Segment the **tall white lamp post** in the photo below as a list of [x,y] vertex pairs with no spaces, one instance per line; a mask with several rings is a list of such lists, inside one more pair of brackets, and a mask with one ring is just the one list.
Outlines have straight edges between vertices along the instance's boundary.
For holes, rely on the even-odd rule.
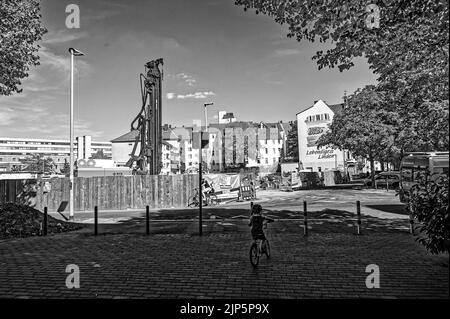
[[73,99],[74,93],[73,95],[74,87],[74,56],[83,56],[85,54],[73,48],[69,48],[69,52],[71,55],[71,67],[70,90],[70,147],[70,183],[69,206],[69,219],[74,221],[74,198],[73,194],[74,182],[73,184],[74,178],[74,158],[73,149],[74,151],[73,142],[74,133],[73,116],[73,105],[74,97]]

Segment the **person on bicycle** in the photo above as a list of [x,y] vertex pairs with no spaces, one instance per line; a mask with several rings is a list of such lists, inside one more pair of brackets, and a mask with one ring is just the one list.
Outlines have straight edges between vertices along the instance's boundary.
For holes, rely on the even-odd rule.
[[211,186],[206,179],[202,178],[202,183],[201,181],[202,189],[202,198],[205,204],[206,206],[207,204],[207,195],[211,190]]
[[265,221],[269,222],[273,222],[273,219],[266,217],[262,215],[262,206],[258,204],[254,204],[252,208],[251,216],[248,225],[253,228],[251,228],[251,233],[254,240],[260,240],[265,241],[266,239],[263,229],[263,226]]

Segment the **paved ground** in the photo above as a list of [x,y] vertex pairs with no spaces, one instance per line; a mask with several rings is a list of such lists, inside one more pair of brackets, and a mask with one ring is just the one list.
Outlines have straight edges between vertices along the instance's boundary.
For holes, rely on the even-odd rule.
[[[248,249],[251,242],[245,220],[207,220],[204,224],[204,237],[196,235],[198,224],[191,220],[171,222],[152,221],[150,237],[142,234],[143,226],[142,220],[134,220],[128,234],[123,234],[123,225],[101,225],[99,237],[93,236],[90,228],[80,232],[37,238],[0,241],[0,297],[32,298],[37,297],[57,298],[61,297],[76,298],[189,298],[340,298],[357,297],[380,298],[448,298],[449,280],[449,255],[431,256],[406,231],[379,220],[379,227],[364,228],[363,236],[356,236],[354,223],[337,222],[332,218],[328,221],[319,221],[311,225],[310,236],[304,239],[301,220],[286,220],[270,224],[268,235],[272,248],[272,259],[263,259],[258,269],[253,269],[249,263]],[[381,273],[379,289],[366,289],[366,267],[369,263],[378,265]],[[80,288],[69,290],[65,284],[67,274],[65,270],[68,264],[77,264],[80,269]],[[120,228],[120,233],[114,233],[113,227]]]
[[[304,190],[292,192],[283,192],[275,190],[257,191],[257,199],[253,202],[261,204],[263,208],[275,214],[285,211],[290,212],[292,217],[303,211],[303,201],[307,201],[308,207],[308,211],[321,211],[325,209],[336,209],[344,211],[356,213],[356,200],[361,201],[362,215],[386,219],[409,219],[404,210],[404,206],[395,195],[395,191],[364,189],[360,190],[346,189],[324,189],[320,190]],[[138,210],[116,211],[105,211],[100,208],[99,217],[99,223],[114,223],[144,216],[144,209]],[[243,215],[248,216],[249,202],[230,202],[216,207],[209,207],[205,208],[205,213],[217,214],[217,211],[226,211],[226,217]],[[163,209],[151,210],[152,218],[157,215],[164,216],[171,218],[182,215],[192,216],[197,215],[197,209],[180,208],[182,209]],[[75,212],[76,221],[89,223],[93,223],[93,212]],[[56,218],[62,218],[58,213],[51,213]]]

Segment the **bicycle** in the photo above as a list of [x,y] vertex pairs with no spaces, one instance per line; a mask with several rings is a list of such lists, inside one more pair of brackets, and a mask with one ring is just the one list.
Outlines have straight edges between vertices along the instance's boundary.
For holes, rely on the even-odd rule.
[[[265,240],[259,239],[253,240],[253,242],[251,246],[250,247],[250,261],[251,265],[255,268],[259,265],[259,260],[262,254],[265,254],[267,259],[269,259],[271,255],[270,248],[270,244],[268,239],[266,238]],[[275,220],[271,219],[268,219],[268,221],[264,221],[264,225],[263,228],[267,230],[267,223],[273,222]]]
[[[219,201],[217,195],[212,192],[211,192],[204,194],[206,195],[201,197],[203,197],[203,205],[206,206],[210,205],[215,206],[213,205],[218,205]],[[188,202],[188,207],[197,207],[200,205],[199,196],[199,189],[195,187],[195,192],[193,196],[191,196]]]

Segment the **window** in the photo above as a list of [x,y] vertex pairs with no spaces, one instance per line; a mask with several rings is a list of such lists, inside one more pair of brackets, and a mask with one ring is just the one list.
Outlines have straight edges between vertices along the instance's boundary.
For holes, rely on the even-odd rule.
[[330,118],[329,114],[327,112],[325,115],[325,120],[329,120]]
[[192,162],[190,162],[189,161],[188,166],[192,166]]
[[316,115],[316,121],[320,121],[320,115]]
[[265,148],[265,153],[268,154],[268,148]]
[[265,161],[266,164],[268,164],[268,158],[266,158]]

